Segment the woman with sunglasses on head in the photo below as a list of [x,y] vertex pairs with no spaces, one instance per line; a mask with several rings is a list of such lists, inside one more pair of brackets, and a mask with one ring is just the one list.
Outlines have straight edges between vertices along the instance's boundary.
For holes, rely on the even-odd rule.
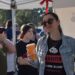
[[[38,71],[35,64],[36,62],[36,58],[34,61],[31,56],[32,55],[27,55],[29,54],[28,51],[28,47],[27,46],[31,44],[35,45],[33,44],[36,44],[32,41],[31,40],[34,34],[33,33],[33,27],[28,25],[25,25],[25,24],[21,26],[21,34],[20,32],[19,40],[16,45],[17,55],[18,71],[18,75],[38,75]],[[29,47],[29,49],[30,49],[30,48]],[[34,49],[35,51],[35,48]]]
[[[6,29],[4,27],[0,27],[0,75],[8,75],[7,72],[7,53],[11,53],[9,54],[14,53],[16,52],[16,49],[13,43],[13,42],[8,39],[7,38],[6,33]],[[12,74],[11,73],[11,75],[12,75]]]
[[39,67],[39,75],[74,75],[73,67],[74,65],[73,66],[74,62],[74,59],[73,55],[75,52],[75,39],[71,37],[63,35],[62,29],[61,29],[60,25],[60,21],[58,17],[55,13],[50,12],[43,15],[43,17],[42,24],[44,28],[47,33],[47,34],[48,35],[44,36],[38,40],[37,47],[37,53],[39,61],[40,66]]

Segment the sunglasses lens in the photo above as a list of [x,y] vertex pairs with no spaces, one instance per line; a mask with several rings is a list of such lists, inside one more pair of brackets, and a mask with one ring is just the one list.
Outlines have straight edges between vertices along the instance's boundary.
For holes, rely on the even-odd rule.
[[6,30],[4,28],[0,28],[0,33],[2,33]]
[[48,21],[47,22],[43,21],[42,24],[44,26],[46,26],[46,23],[51,24],[52,24],[54,19],[50,19],[52,18],[48,19]]

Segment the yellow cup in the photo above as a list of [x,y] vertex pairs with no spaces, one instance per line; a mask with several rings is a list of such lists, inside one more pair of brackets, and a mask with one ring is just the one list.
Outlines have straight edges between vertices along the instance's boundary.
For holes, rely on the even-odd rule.
[[35,43],[30,43],[32,44],[27,44],[26,48],[27,50],[27,57],[28,55],[31,59],[32,57],[32,60],[36,60],[36,58],[37,58],[35,49],[36,47]]

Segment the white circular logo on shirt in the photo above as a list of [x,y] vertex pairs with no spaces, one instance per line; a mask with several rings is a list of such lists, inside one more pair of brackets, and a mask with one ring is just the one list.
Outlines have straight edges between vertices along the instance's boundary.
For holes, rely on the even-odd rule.
[[54,54],[58,53],[58,52],[57,48],[53,47],[52,46],[49,50],[49,52]]

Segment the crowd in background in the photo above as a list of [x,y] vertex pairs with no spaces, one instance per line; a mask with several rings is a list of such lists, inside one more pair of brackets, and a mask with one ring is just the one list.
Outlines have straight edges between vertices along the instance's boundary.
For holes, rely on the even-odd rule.
[[30,23],[24,24],[19,28],[17,23],[15,24],[16,26],[16,42],[17,43],[13,44],[12,39],[12,21],[10,20],[7,21],[5,25],[5,27],[0,27],[0,75],[51,75],[49,74],[54,75],[74,75],[74,63],[75,47],[75,39],[71,37],[63,35],[62,29],[60,25],[60,20],[56,13],[48,12],[50,13],[45,13],[42,18],[42,22],[41,24],[43,28],[43,34],[42,36],[38,36],[36,30],[35,25],[32,24],[34,23]]
[[[16,42],[17,44],[14,45],[12,39],[13,35],[12,31],[13,33],[12,28],[12,20],[7,20],[5,24],[5,27],[1,26],[0,27],[0,35],[4,38],[9,39],[7,40],[11,41],[13,47],[13,51],[12,52],[10,52],[7,50],[2,52],[5,53],[5,57],[3,54],[2,58],[0,55],[0,59],[2,59],[2,62],[0,62],[0,68],[4,67],[2,70],[0,69],[0,75],[13,75],[18,73],[18,75],[21,75],[25,73],[23,72],[20,73],[18,66],[17,61],[18,57],[17,59],[17,55],[19,57],[19,52],[18,51],[20,50],[21,49],[21,52],[20,53],[22,53],[22,48],[23,50],[22,46],[24,45],[20,44],[22,45],[21,48],[20,48],[18,49],[18,47],[17,43],[18,45],[20,41],[23,41],[24,37],[24,35],[28,32],[29,32],[29,31],[32,27],[32,31],[30,31],[30,33],[28,36],[26,34],[25,38],[27,36],[26,43],[26,44],[29,43],[27,44],[32,43],[33,43],[37,44],[37,40],[40,36],[41,35],[36,35],[36,31],[34,25],[33,27],[33,23],[29,23],[22,25],[21,29],[18,24],[19,23],[14,24],[16,25]],[[30,72],[33,74],[35,72],[36,75],[38,74],[36,71],[36,69],[32,68],[32,70],[31,69],[31,67],[28,68],[31,70]],[[1,49],[3,44],[0,43],[0,49]],[[28,41],[28,38],[32,38],[30,39]],[[24,29],[22,29],[23,27],[24,25]],[[30,75],[29,71],[29,69],[28,72]],[[3,40],[0,41],[1,43],[2,41]],[[16,52],[18,53],[16,55]],[[19,72],[19,73],[17,72],[18,70]],[[11,49],[9,50],[11,51]],[[17,50],[18,50],[17,52],[16,50]],[[2,63],[2,67],[1,66]],[[24,58],[24,55],[23,56]],[[34,69],[34,71],[33,70]]]

